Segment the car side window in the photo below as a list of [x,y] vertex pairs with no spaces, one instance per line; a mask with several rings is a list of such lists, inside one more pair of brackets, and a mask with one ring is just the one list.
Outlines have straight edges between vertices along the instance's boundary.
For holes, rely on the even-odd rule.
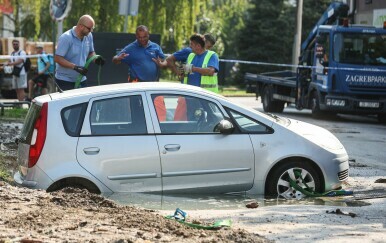
[[265,125],[258,122],[246,116],[245,115],[230,109],[227,109],[227,110],[237,124],[239,128],[242,133],[266,133],[271,131],[270,128]]
[[214,131],[215,126],[225,118],[218,106],[214,103],[204,99],[189,96],[179,95],[152,95],[153,104],[156,111],[162,135],[163,134],[175,134],[198,133],[219,133]]
[[140,95],[121,97],[100,100],[93,102],[90,114],[90,126],[92,135],[129,135],[146,134],[147,132],[146,123],[142,98]]
[[73,136],[79,136],[80,131],[84,120],[84,116],[86,111],[87,105],[87,103],[83,103],[64,108],[61,112],[61,116],[64,128],[68,135]]

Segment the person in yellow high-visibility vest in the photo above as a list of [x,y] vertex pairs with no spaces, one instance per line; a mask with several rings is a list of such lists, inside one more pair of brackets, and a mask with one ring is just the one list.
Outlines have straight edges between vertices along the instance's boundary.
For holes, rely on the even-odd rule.
[[190,38],[190,48],[192,49],[192,53],[188,55],[187,63],[183,67],[183,71],[185,75],[184,82],[186,84],[197,86],[208,90],[213,92],[218,93],[218,83],[217,74],[219,70],[219,61],[218,56],[215,52],[205,49],[205,39],[203,35],[197,34],[193,34]]

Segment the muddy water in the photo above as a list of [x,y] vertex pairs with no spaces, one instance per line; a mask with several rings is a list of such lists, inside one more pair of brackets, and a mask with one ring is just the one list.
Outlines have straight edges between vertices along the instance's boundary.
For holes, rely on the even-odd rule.
[[123,205],[130,205],[137,206],[149,209],[160,210],[172,210],[179,208],[186,210],[224,210],[245,209],[247,204],[251,202],[257,202],[259,207],[283,205],[323,205],[344,207],[347,206],[366,206],[371,204],[362,201],[354,200],[350,197],[310,198],[306,198],[298,200],[289,200],[273,198],[271,199],[267,199],[262,196],[229,195],[221,195],[211,196],[194,194],[196,195],[165,195],[157,194],[135,193],[115,193],[110,195],[106,195],[109,199],[113,200],[117,203]]

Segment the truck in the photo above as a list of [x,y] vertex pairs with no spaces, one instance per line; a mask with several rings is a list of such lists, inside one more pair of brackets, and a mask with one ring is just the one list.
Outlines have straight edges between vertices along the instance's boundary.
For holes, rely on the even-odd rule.
[[246,73],[244,77],[248,93],[254,92],[257,99],[260,95],[264,112],[282,112],[286,104],[294,104],[297,110],[311,109],[313,118],[322,118],[326,115],[333,115],[338,113],[376,115],[379,122],[386,123],[386,21],[382,28],[349,24],[348,18],[349,8],[347,4],[339,2],[332,2],[301,46],[301,53],[299,59],[299,63],[294,70],[259,73],[261,74]]

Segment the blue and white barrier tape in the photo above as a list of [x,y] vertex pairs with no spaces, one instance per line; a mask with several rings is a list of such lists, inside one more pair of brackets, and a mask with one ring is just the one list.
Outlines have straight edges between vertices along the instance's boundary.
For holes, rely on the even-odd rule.
[[[277,67],[298,68],[313,69],[324,70],[322,69],[331,70],[340,70],[353,71],[374,72],[381,72],[386,73],[386,69],[385,70],[373,67],[367,68],[369,67],[359,68],[337,67],[329,67],[317,66],[313,66],[286,64],[275,63],[263,62],[249,61],[239,60],[223,59],[219,59],[220,62],[236,63],[254,65],[276,66]],[[25,57],[33,58],[37,58],[43,55],[39,54],[35,54],[37,55],[26,55]],[[7,55],[3,55],[5,56],[0,56],[0,60],[4,59],[8,60],[13,56]],[[52,54],[45,54],[48,55],[54,55]],[[385,63],[385,68],[386,68],[386,64]],[[165,55],[168,56],[168,54]]]

